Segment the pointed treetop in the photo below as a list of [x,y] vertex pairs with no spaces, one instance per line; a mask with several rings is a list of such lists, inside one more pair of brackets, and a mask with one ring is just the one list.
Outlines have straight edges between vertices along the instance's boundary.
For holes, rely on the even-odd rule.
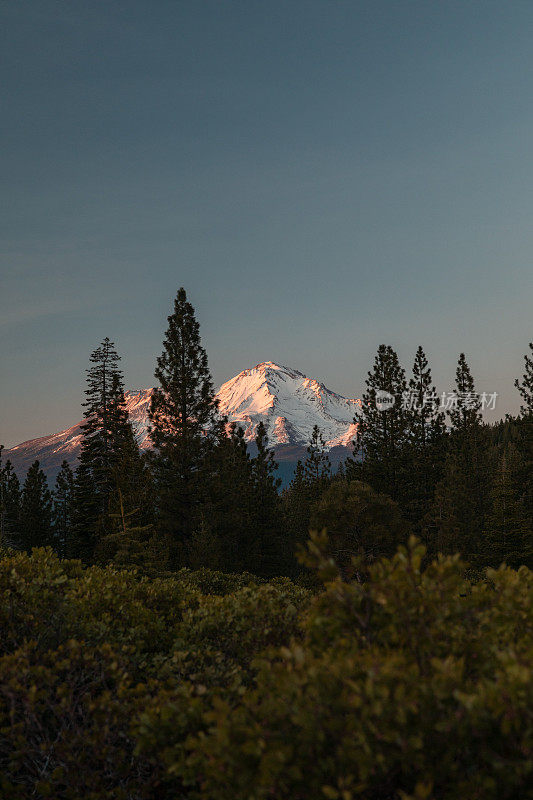
[[466,361],[465,354],[461,353],[458,360],[458,365],[456,371],[456,401],[453,407],[448,411],[452,424],[452,429],[456,431],[466,431],[478,426],[481,424],[481,401],[475,389],[475,384],[468,365]]
[[525,404],[521,408],[521,413],[525,416],[533,414],[533,341],[528,344],[532,355],[525,354],[524,358],[525,364],[525,369],[522,380],[520,381],[516,378],[514,385],[518,390]]

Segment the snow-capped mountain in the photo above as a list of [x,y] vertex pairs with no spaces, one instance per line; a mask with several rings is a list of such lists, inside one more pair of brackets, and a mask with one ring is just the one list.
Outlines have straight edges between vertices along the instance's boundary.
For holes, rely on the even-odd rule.
[[318,425],[328,448],[348,445],[354,438],[356,427],[352,422],[360,406],[360,400],[347,399],[331,391],[315,379],[308,378],[300,372],[271,362],[263,362],[253,368],[244,371],[222,385],[217,395],[221,413],[242,426],[247,441],[253,440],[260,420],[265,424],[270,442],[279,445],[308,445],[314,425]]
[[[247,441],[252,442],[260,420],[265,424],[270,444],[278,450],[296,451],[307,446],[314,424],[318,425],[328,448],[347,447],[354,438],[356,427],[353,421],[360,408],[360,400],[345,398],[330,390],[317,380],[308,378],[300,372],[268,361],[243,371],[222,385],[217,394],[221,414],[242,427]],[[10,459],[19,475],[23,477],[31,464],[36,458],[50,478],[55,476],[63,459],[75,466],[80,451],[82,435],[79,423],[61,432],[24,442],[4,452],[4,460]],[[139,446],[143,449],[150,448],[148,411],[152,388],[126,391],[126,404]]]

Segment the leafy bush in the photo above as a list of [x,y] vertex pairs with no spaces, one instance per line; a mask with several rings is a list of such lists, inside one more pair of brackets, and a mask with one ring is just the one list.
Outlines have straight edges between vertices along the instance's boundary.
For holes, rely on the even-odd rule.
[[328,551],[342,570],[346,578],[353,575],[352,557],[359,557],[360,573],[366,565],[373,562],[378,558],[392,555],[400,544],[405,544],[407,540],[407,526],[400,513],[398,505],[388,496],[377,492],[369,485],[360,481],[338,481],[333,482],[316,503],[311,514],[310,525],[311,529],[319,530],[326,529],[328,533]]
[[336,566],[326,535],[316,533],[308,544],[306,562],[322,579],[322,590],[313,594],[283,577],[269,582],[202,570],[152,578],[113,567],[83,569],[77,561],[61,561],[48,550],[35,550],[31,556],[9,553],[0,563],[0,797],[135,800],[146,798],[202,800],[303,800],[311,797],[342,800],[526,798],[533,780],[532,572],[501,567],[473,583],[458,557],[439,558],[425,566],[425,550],[413,541],[389,559],[355,561],[353,572],[359,580],[346,581],[346,565]]
[[158,781],[157,765],[134,753],[135,742],[129,732],[131,722],[153,698],[147,686],[133,683],[126,672],[127,652],[116,652],[108,645],[92,648],[72,640],[54,650],[39,653],[36,644],[29,644],[0,659],[0,777],[1,796],[13,800],[35,797],[67,798],[74,800],[81,797],[117,800],[151,798]]
[[263,579],[246,572],[239,574],[230,574],[205,568],[192,571],[186,568],[181,570],[176,574],[178,579],[183,583],[199,591],[205,595],[217,595],[224,596],[246,587],[256,587],[266,582]]
[[34,555],[30,556],[22,552],[14,552],[0,561],[0,653],[10,652],[29,640],[34,640],[44,649],[57,644],[64,636],[64,623],[68,610],[67,593],[69,585],[83,576],[80,561],[60,561],[51,549],[34,550]]
[[533,778],[533,650],[531,625],[532,575],[523,567],[518,573],[504,567],[488,574],[489,581],[472,587],[463,580],[464,569],[458,558],[439,559],[422,572],[424,549],[413,543],[394,557],[371,566],[366,584],[343,582],[331,561],[321,554],[328,549],[324,537],[314,536],[313,555],[326,580],[325,592],[314,601],[305,623],[306,639],[281,649],[281,659],[263,658],[255,685],[236,706],[219,697],[207,715],[210,733],[191,741],[187,767],[197,777],[198,797],[297,800],[312,796],[330,798],[509,798],[526,797]]

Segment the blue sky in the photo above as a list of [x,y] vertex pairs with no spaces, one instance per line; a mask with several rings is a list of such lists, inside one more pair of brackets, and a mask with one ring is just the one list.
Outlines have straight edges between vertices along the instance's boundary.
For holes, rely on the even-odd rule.
[[533,290],[533,4],[526,2],[298,2],[218,1],[148,2],[26,2],[19,0],[1,4],[0,37],[2,124],[0,135],[1,183],[0,373],[2,390],[0,439],[6,446],[60,429],[78,420],[88,355],[106,335],[114,340],[122,357],[127,386],[149,386],[175,292],[183,284],[196,308],[216,384],[265,359],[300,369],[347,396],[359,396],[379,343],[392,343],[408,370],[418,344],[425,346],[439,390],[451,390],[458,353],[464,349],[479,389],[499,393],[496,418],[519,408],[513,383],[533,333],[531,306]]

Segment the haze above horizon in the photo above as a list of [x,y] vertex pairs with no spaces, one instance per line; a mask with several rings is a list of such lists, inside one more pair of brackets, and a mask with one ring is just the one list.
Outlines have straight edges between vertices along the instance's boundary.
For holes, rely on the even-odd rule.
[[244,369],[267,359],[294,367],[346,397],[359,397],[379,343],[392,344],[409,374],[417,344],[425,347],[439,392],[452,390],[458,352],[465,352],[479,391],[499,393],[493,419],[518,411],[519,399],[513,385],[532,335],[533,97],[532,6],[528,4],[396,3],[271,2],[96,3],[20,1],[1,5],[3,127],[0,133],[3,200],[0,305],[1,443],[8,447],[61,428],[78,417],[89,353],[108,335],[121,353],[127,386],[149,386],[176,290],[183,284],[196,310],[216,386]]

